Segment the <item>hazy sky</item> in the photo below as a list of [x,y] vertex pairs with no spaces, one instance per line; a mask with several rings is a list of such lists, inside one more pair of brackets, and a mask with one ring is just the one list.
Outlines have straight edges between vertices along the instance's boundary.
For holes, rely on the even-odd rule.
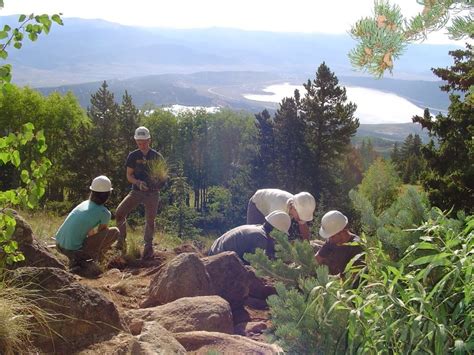
[[[1,15],[25,13],[62,13],[64,17],[77,17],[93,19],[98,18],[127,25],[135,25],[155,27],[187,28],[220,27],[236,28],[250,30],[260,30],[284,32],[306,32],[345,33],[361,17],[371,15],[373,8],[373,0],[189,0],[158,1],[154,0],[134,0],[130,1],[120,0],[4,0],[4,8],[0,10]],[[414,15],[423,8],[414,0],[396,0],[390,2],[398,4],[406,15]],[[429,43],[449,43],[447,37],[442,32],[430,35]]]

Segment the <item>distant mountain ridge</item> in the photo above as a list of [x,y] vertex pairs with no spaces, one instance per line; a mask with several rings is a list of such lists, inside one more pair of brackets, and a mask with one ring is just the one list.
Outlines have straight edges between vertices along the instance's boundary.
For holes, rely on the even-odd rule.
[[[298,33],[279,33],[217,28],[187,30],[131,27],[98,20],[64,18],[64,27],[53,26],[50,34],[33,43],[25,42],[21,51],[11,50],[9,60],[14,66],[14,83],[36,87],[67,85],[78,83],[117,79],[121,80],[134,77],[172,73],[185,74],[208,71],[261,71],[308,77],[312,77],[317,68],[324,60],[338,76],[359,75],[350,66],[347,54],[355,44],[349,35],[310,34]],[[451,62],[448,53],[454,46],[421,44],[410,46],[397,64],[394,77],[409,79],[433,79],[424,59],[428,57],[431,67],[446,66]],[[16,23],[17,16],[4,16],[3,23]]]

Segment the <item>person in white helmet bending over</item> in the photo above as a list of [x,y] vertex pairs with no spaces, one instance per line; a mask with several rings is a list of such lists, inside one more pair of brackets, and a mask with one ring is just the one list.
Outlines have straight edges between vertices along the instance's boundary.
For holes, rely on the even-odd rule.
[[274,211],[265,217],[265,222],[262,224],[243,225],[230,230],[217,239],[210,248],[209,255],[215,255],[227,251],[234,251],[244,263],[248,263],[244,258],[244,253],[254,253],[257,248],[264,250],[269,258],[274,258],[275,254],[275,244],[274,239],[270,236],[270,232],[275,228],[287,235],[291,224],[291,220],[288,214],[282,211]]
[[[346,245],[346,243],[356,242],[360,241],[359,237],[349,231],[347,217],[339,211],[334,210],[328,212],[322,217],[319,235],[326,240],[325,244],[321,247],[315,256],[316,260],[319,264],[328,266],[330,275],[338,275],[343,273],[348,263],[357,255],[363,252],[361,245]],[[353,264],[358,265],[364,262],[360,258]]]
[[312,221],[316,203],[314,198],[309,192],[301,192],[295,195],[283,190],[270,188],[257,190],[249,201],[247,211],[247,224],[259,224],[264,223],[265,217],[273,211],[280,210],[289,214],[291,218],[298,223],[299,231],[302,239],[306,240],[310,240],[310,232],[307,222]]
[[109,228],[108,224],[111,218],[111,213],[104,205],[108,198],[112,189],[111,181],[105,176],[102,175],[95,178],[90,186],[91,193],[89,199],[81,203],[71,211],[56,233],[55,237],[56,241],[56,248],[60,252],[68,257],[70,270],[75,272],[86,267],[90,263],[90,259],[100,260],[100,259],[116,240],[119,234],[118,228],[114,227]]

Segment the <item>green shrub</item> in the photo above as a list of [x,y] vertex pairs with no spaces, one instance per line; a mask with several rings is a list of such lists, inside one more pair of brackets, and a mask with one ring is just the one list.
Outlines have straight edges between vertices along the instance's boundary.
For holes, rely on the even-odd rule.
[[[357,270],[348,265],[346,272],[347,278],[345,282],[326,275],[327,271],[310,260],[311,249],[308,243],[290,243],[277,235],[277,260],[271,262],[262,251],[246,256],[260,275],[266,275],[281,281],[277,287],[277,295],[271,296],[268,301],[272,317],[272,334],[288,353],[300,353],[401,354],[422,353],[445,354],[449,353],[466,354],[474,350],[473,304],[474,286],[473,262],[474,258],[474,216],[466,217],[460,213],[457,219],[449,218],[435,207],[428,215],[427,220],[414,231],[419,234],[419,241],[407,248],[401,260],[397,262],[392,261],[384,251],[381,241],[373,239],[371,245],[366,245],[366,266]],[[354,276],[361,282],[353,289]]]

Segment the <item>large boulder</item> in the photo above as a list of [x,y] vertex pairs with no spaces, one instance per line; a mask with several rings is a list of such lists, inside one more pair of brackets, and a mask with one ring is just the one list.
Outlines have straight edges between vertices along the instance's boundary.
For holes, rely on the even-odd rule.
[[11,272],[10,276],[21,286],[34,291],[39,295],[33,301],[42,309],[50,315],[35,327],[35,332],[31,337],[33,344],[44,352],[65,352],[69,353],[105,338],[109,338],[123,329],[120,317],[115,304],[98,292],[86,286],[79,284],[72,275],[58,268],[46,268],[24,267]]
[[204,265],[197,255],[193,253],[183,253],[174,258],[157,273],[150,283],[148,297],[142,305],[142,307],[149,307],[168,303],[183,297],[190,297],[212,295],[213,293],[211,282],[208,274]]
[[181,298],[165,305],[149,308],[129,311],[126,317],[131,319],[130,323],[135,325],[134,320],[152,321],[156,321],[166,329],[174,333],[181,332],[185,332],[198,330],[228,333],[233,333],[233,322],[232,313],[228,302],[218,296],[198,296]]
[[249,293],[249,283],[248,272],[244,265],[235,252],[224,252],[216,255],[207,257],[202,259],[208,273],[211,279],[214,291],[218,295],[228,301],[232,309],[236,309],[243,306]]
[[248,271],[249,283],[249,297],[258,298],[256,299],[266,300],[267,297],[271,295],[276,294],[276,289],[272,284],[270,279],[257,277],[253,268],[249,266],[246,266]]
[[184,347],[189,352],[196,354],[222,353],[223,354],[279,354],[284,353],[282,349],[276,345],[259,342],[237,335],[232,335],[216,332],[194,331],[193,332],[175,333],[174,336]]
[[18,247],[25,257],[24,261],[12,264],[12,268],[16,268],[25,266],[44,267],[53,267],[63,269],[65,269],[64,264],[60,261],[42,244],[36,240],[33,234],[31,226],[18,214],[15,211],[11,210],[16,222],[15,230],[12,239],[18,243]]

